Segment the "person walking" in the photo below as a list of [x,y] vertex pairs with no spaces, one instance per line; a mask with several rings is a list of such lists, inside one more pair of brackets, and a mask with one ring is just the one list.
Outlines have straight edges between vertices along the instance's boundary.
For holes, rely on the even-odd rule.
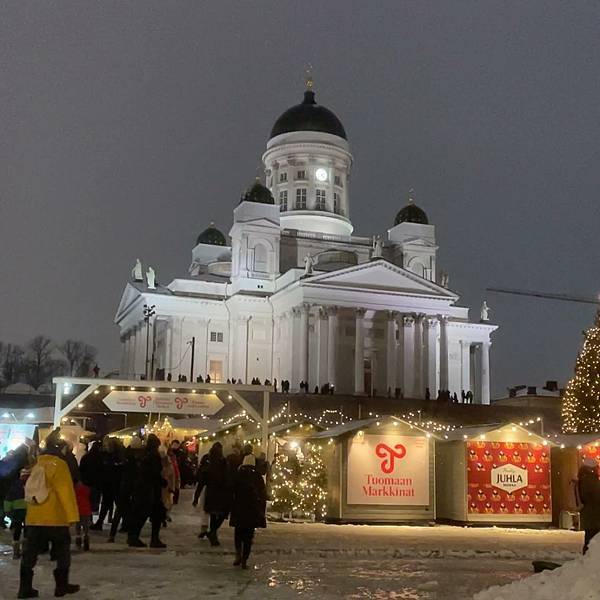
[[234,535],[236,555],[234,566],[241,565],[242,569],[246,569],[248,559],[250,555],[254,536],[256,528],[266,528],[266,489],[264,479],[256,469],[256,461],[254,455],[245,455],[242,466],[238,470],[234,485],[233,499],[230,522],[230,526],[234,527]]
[[221,442],[216,442],[210,449],[207,459],[202,466],[201,477],[206,490],[204,509],[210,516],[209,530],[207,536],[212,546],[220,546],[217,533],[219,528],[229,515],[231,504],[231,479],[227,461],[223,454],[223,448]]
[[580,512],[580,526],[584,531],[584,538],[583,555],[587,552],[591,539],[595,537],[600,531],[600,484],[598,463],[594,459],[586,458],[578,472],[578,482],[577,487],[582,508]]
[[122,464],[120,462],[118,441],[107,436],[103,439],[100,467],[100,471],[98,477],[102,496],[100,512],[97,521],[89,529],[96,531],[102,531],[105,518],[114,513],[115,495],[119,487]]
[[11,522],[10,527],[12,531],[13,541],[13,559],[18,560],[21,556],[21,540],[26,514],[25,490],[24,487],[30,471],[24,467],[20,472],[19,477],[15,477],[7,489],[4,501],[4,513],[10,518]]
[[76,526],[76,533],[75,544],[77,549],[86,551],[90,551],[90,539],[89,534],[92,517],[91,490],[81,481],[76,481],[74,489],[80,518]]
[[81,586],[69,583],[69,574],[71,562],[70,549],[71,540],[69,526],[79,521],[79,515],[72,477],[64,457],[64,443],[60,438],[58,427],[46,439],[46,445],[44,453],[40,455],[25,486],[25,496],[28,504],[26,519],[26,543],[23,550],[20,568],[20,581],[18,598],[35,598],[40,595],[32,586],[34,570],[39,555],[51,542],[56,568],[54,572],[55,586],[55,598],[78,592]]
[[128,546],[133,547],[146,547],[145,543],[140,540],[140,533],[148,517],[151,523],[151,537],[150,548],[167,548],[165,544],[159,538],[160,528],[164,518],[165,510],[161,500],[162,487],[166,487],[166,482],[162,476],[162,462],[159,454],[160,440],[155,434],[149,434],[146,440],[146,444],[138,475],[134,484],[132,495],[132,510],[130,522],[128,529]]
[[99,509],[101,494],[101,486],[100,475],[102,468],[102,446],[100,441],[95,441],[90,444],[89,450],[80,460],[79,468],[82,482],[90,488],[90,495],[93,513],[97,513]]
[[134,436],[131,441],[129,446],[124,450],[124,461],[118,490],[116,494],[116,505],[108,540],[109,544],[114,542],[120,523],[122,532],[127,532],[130,522],[132,516],[131,512],[133,489],[139,475],[140,467],[144,452],[142,441],[138,436]]

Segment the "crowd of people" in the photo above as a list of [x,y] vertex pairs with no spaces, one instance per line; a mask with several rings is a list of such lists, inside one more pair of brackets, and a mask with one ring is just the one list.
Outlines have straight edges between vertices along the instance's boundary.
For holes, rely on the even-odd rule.
[[[33,443],[23,444],[0,461],[0,528],[6,528],[5,516],[10,519],[13,541],[13,559],[21,559],[18,598],[37,598],[39,593],[33,586],[34,569],[39,555],[48,552],[55,563],[55,596],[59,597],[78,592],[80,587],[69,581],[71,558],[71,526],[75,531],[75,547],[83,551],[90,551],[90,531],[104,531],[105,522],[110,522],[107,542],[114,542],[118,532],[124,533],[129,547],[167,548],[159,532],[171,521],[170,510],[179,500],[181,487],[195,484],[193,503],[199,514],[200,538],[206,537],[212,546],[219,546],[218,531],[227,518],[234,529],[236,565],[246,569],[256,528],[266,528],[267,482],[269,478],[269,465],[264,453],[255,458],[251,445],[233,447],[231,454],[225,456],[221,444],[217,441],[196,467],[192,456],[176,439],[164,446],[156,435],[134,436],[127,449],[116,437],[93,441],[78,463],[71,443],[63,438],[58,428],[51,432],[38,450]],[[151,533],[148,545],[141,538],[142,530],[148,520]]]

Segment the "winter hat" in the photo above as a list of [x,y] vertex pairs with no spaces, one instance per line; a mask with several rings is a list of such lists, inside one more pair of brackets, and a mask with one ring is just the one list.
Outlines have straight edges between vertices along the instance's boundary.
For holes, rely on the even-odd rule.
[[256,464],[256,460],[254,455],[250,454],[249,454],[244,457],[242,465],[245,466],[253,466],[253,468]]

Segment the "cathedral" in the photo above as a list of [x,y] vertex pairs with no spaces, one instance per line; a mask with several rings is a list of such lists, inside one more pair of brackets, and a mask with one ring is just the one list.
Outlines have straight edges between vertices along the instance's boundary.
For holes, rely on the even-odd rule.
[[175,380],[210,376],[212,382],[288,381],[292,390],[322,388],[341,394],[436,398],[440,389],[462,397],[466,392],[475,403],[490,404],[490,337],[496,327],[488,322],[486,309],[482,309],[481,320],[470,322],[468,308],[457,305],[459,296],[448,287],[448,277],[437,271],[435,229],[424,210],[411,201],[398,212],[386,235],[374,239],[355,235],[350,215],[352,154],[344,126],[332,111],[317,103],[310,79],[302,102],[288,109],[274,123],[263,155],[264,185],[258,178],[243,195],[233,211],[233,223],[227,235],[211,224],[195,240],[188,277],[173,279],[167,286],[156,282],[152,268],[144,274],[139,260],[125,288],[115,317],[122,343],[121,376],[129,379],[170,377]]

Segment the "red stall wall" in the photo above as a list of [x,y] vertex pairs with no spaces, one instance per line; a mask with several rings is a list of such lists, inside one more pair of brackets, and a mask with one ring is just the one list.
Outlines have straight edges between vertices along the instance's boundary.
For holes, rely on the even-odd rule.
[[[538,515],[551,514],[551,484],[550,451],[548,447],[540,444],[513,442],[499,442],[478,441],[467,442],[466,450],[468,494],[467,501],[469,514],[512,515]],[[492,477],[498,478],[498,467],[515,467],[516,476],[510,473],[511,469],[500,469],[502,476],[510,482],[504,486],[512,489],[502,489],[492,484]],[[518,473],[522,473],[523,484],[519,483],[521,477]]]

